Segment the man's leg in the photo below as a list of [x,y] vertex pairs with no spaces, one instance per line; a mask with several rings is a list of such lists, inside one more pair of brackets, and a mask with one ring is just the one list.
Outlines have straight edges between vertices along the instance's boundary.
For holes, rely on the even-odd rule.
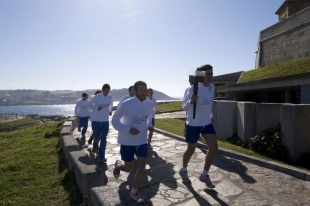
[[203,137],[206,142],[206,143],[208,147],[208,151],[205,159],[205,163],[204,170],[209,171],[210,168],[212,163],[215,158],[218,151],[217,138],[216,134],[204,134]]
[[192,156],[195,151],[197,144],[198,143],[188,143],[187,148],[187,149],[184,154],[183,157],[183,168],[187,168],[189,162]]
[[144,178],[146,163],[146,158],[138,156],[137,157],[138,164],[137,169],[137,171],[135,175],[134,181],[134,185],[133,185],[135,189],[138,189],[140,186]]
[[[109,129],[109,122],[102,122],[100,128],[100,142],[99,157],[99,161],[104,162],[105,162],[105,155],[106,145],[106,141]],[[98,145],[98,141],[96,144]],[[95,140],[94,141],[95,143]]]
[[85,138],[85,136],[88,126],[88,119],[90,118],[86,117],[83,117],[82,123],[82,127],[83,127],[81,134],[82,132],[82,138]]
[[94,136],[93,147],[93,153],[96,153],[97,151],[98,146],[98,142],[100,135],[100,126],[101,122],[93,122],[93,132]]
[[218,152],[217,139],[216,134],[204,134],[203,137],[204,138],[206,142],[208,147],[208,151],[206,156],[205,161],[204,169],[201,174],[199,180],[205,183],[209,188],[213,188],[215,187],[212,182],[208,173],[212,163],[216,156],[217,150]]

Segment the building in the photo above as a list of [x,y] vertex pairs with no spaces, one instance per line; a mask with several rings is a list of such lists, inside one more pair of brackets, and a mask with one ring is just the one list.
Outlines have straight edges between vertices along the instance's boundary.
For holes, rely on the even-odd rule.
[[[259,70],[265,67],[272,68],[271,66],[280,64],[280,63],[302,59],[306,59],[306,65],[310,60],[310,0],[286,0],[275,13],[279,16],[279,22],[261,31],[259,35],[257,56],[255,70]],[[239,72],[217,76],[214,77],[214,83],[217,87],[217,99],[224,99],[242,101],[281,103],[310,104],[310,66],[301,73],[294,73],[288,75],[284,72],[276,77],[270,78],[264,78],[242,83],[239,80],[245,72]]]

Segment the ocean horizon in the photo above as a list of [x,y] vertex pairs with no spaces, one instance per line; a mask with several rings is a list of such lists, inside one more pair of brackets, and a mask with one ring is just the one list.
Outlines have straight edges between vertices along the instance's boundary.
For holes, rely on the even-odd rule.
[[[25,116],[30,115],[51,116],[59,116],[70,117],[75,116],[74,112],[76,104],[63,104],[59,105],[24,105],[4,106],[0,106],[0,114],[16,115]],[[169,102],[171,102],[171,100],[157,100],[158,103]],[[112,106],[117,106],[119,102],[120,101],[114,101]],[[176,100],[174,101],[178,101],[180,100]]]

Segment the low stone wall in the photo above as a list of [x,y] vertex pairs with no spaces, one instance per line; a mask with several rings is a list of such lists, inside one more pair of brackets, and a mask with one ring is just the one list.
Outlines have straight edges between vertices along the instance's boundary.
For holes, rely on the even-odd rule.
[[270,128],[276,128],[279,124],[281,127],[282,143],[288,148],[292,162],[295,164],[302,154],[310,152],[310,131],[308,127],[310,120],[310,105],[306,104],[302,105],[290,104],[277,104],[261,103],[245,102],[223,101],[214,101],[213,115],[215,121],[214,125],[219,139],[224,140],[235,134],[244,142],[248,142],[249,139],[259,134],[264,130]]
[[70,170],[74,171],[76,179],[77,184],[83,196],[84,201],[90,201],[91,192],[91,188],[103,186],[107,184],[108,179],[103,169],[98,167],[94,159],[86,155],[82,147],[78,143],[75,138],[72,134],[73,130],[77,127],[78,121],[78,117],[71,117],[68,121],[64,122],[62,129],[60,133],[59,141],[60,147],[62,147],[65,158],[66,163],[67,163]]

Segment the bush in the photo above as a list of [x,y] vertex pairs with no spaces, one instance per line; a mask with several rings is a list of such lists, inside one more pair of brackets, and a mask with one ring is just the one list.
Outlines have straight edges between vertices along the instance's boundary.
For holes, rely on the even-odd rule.
[[262,154],[268,157],[286,162],[288,162],[288,149],[282,144],[281,139],[280,129],[270,128],[265,130],[264,130],[261,135],[258,135],[253,138],[250,138],[249,143],[249,148],[254,151]]
[[243,142],[237,135],[238,134],[233,134],[232,136],[226,139],[226,141],[234,145],[245,147],[245,146]]

